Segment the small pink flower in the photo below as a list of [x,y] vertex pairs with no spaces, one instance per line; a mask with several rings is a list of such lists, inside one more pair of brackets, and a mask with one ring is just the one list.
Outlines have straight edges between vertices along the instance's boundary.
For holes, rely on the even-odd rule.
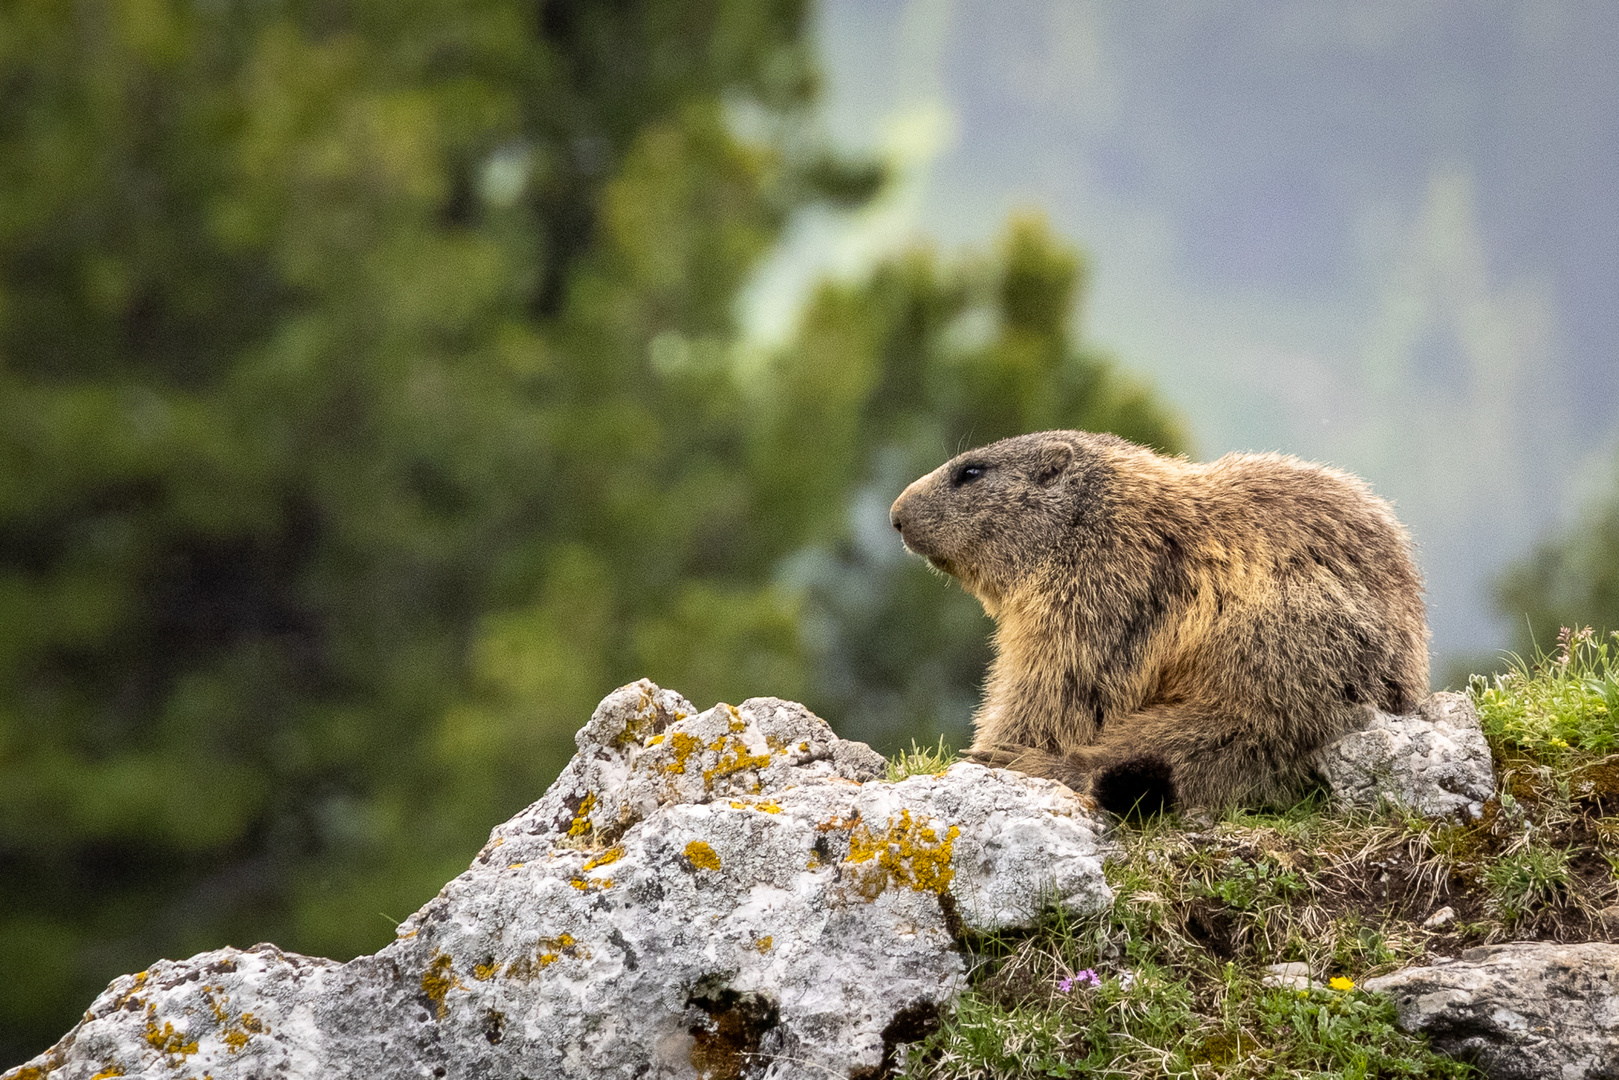
[[1101,980],[1097,973],[1092,969],[1087,968],[1070,976],[1060,979],[1057,984],[1059,992],[1066,993],[1070,992],[1077,987],[1082,988],[1086,987],[1095,988],[1101,986]]

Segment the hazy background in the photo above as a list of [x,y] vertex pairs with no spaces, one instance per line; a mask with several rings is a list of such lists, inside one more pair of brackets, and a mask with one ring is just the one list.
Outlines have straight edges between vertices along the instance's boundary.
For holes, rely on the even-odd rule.
[[1420,544],[1439,675],[1508,645],[1523,626],[1491,605],[1490,584],[1504,565],[1612,480],[1619,402],[1619,80],[1614,63],[1619,7],[1598,2],[1382,2],[1110,3],[1087,0],[830,0],[816,20],[828,82],[824,117],[840,144],[884,154],[901,164],[904,182],[857,221],[804,220],[751,294],[750,327],[769,338],[788,330],[798,288],[821,271],[856,272],[876,254],[920,237],[944,246],[986,241],[1014,207],[1037,207],[1087,252],[1095,272],[1085,314],[1090,340],[1142,374],[1186,417],[1195,456],[1267,448],[1334,463],[1365,476],[1396,505]]
[[61,0],[0,5],[0,1068],[59,1038],[112,976],[170,957],[260,941],[338,958],[373,951],[470,859],[494,825],[540,795],[573,751],[572,735],[607,691],[645,675],[705,706],[765,694],[795,698],[880,751],[966,737],[990,649],[977,603],[902,551],[885,513],[902,486],[964,446],[1049,427],[1111,431],[1172,453],[1274,448],[1353,469],[1394,501],[1419,540],[1442,682],[1577,622],[1619,628],[1619,268],[1619,79],[1612,74],[1619,8],[1599,3],[949,3],[942,0]]

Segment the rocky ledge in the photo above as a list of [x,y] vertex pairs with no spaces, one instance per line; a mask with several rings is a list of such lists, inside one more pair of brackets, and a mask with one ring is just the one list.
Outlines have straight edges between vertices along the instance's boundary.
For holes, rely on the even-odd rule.
[[[964,934],[1030,926],[1047,904],[1083,915],[1113,902],[1102,872],[1107,827],[1088,802],[1057,784],[962,762],[934,775],[884,782],[885,761],[863,744],[840,739],[804,706],[768,697],[699,711],[679,695],[642,680],[608,695],[576,738],[578,753],[542,799],[496,829],[470,868],[400,926],[395,942],[346,964],[287,953],[271,945],[219,950],[116,979],[59,1044],[0,1080],[106,1080],[111,1077],[360,1078],[505,1077],[767,1078],[881,1077],[965,986]],[[1612,1048],[1619,1035],[1619,946],[1514,945],[1370,981],[1369,988],[1394,994],[1403,1026],[1428,1032],[1440,1048],[1478,1061],[1492,1077],[1619,1078]],[[1337,803],[1361,807],[1391,801],[1428,816],[1475,814],[1493,790],[1493,762],[1466,697],[1437,693],[1412,717],[1381,716],[1321,752],[1316,761]]]
[[1101,910],[1113,899],[1103,877],[1104,825],[1080,798],[1058,784],[968,764],[894,783],[879,782],[885,761],[863,744],[842,740],[803,706],[767,697],[700,712],[678,695],[643,681],[610,694],[576,737],[579,752],[542,799],[496,829],[469,869],[400,926],[397,939],[379,952],[344,963],[289,954],[271,945],[219,950],[116,979],[55,1048],[5,1075],[5,1080],[93,1080],[110,1077],[367,1078],[877,1076],[888,1070],[901,1044],[921,1036],[964,984],[961,933],[1028,925],[1048,902],[1077,913]]
[[1523,942],[1469,949],[1460,958],[1412,968],[1366,982],[1366,989],[1392,995],[1401,1028],[1426,1033],[1439,1051],[1475,1063],[1492,1080],[1612,1080],[1619,1075],[1619,945],[1600,943],[1572,944]]

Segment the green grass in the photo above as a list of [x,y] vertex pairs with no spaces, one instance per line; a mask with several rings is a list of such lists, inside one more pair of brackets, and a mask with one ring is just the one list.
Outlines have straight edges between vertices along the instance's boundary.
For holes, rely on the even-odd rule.
[[1607,754],[1619,749],[1619,631],[1602,640],[1588,629],[1561,632],[1557,650],[1552,656],[1540,655],[1528,663],[1515,655],[1507,672],[1492,679],[1475,676],[1470,687],[1487,737],[1507,750],[1531,755],[1541,760],[1557,761],[1570,754]]
[[886,779],[891,782],[898,781],[914,775],[928,775],[941,772],[957,761],[958,757],[955,751],[946,746],[942,734],[936,746],[930,747],[920,747],[913,739],[909,751],[902,751],[889,759]]
[[[918,1078],[1084,1077],[1313,1078],[1465,1077],[1478,1075],[1395,1028],[1391,1003],[1357,988],[1367,978],[1487,943],[1517,939],[1613,940],[1598,912],[1619,901],[1619,646],[1587,632],[1565,632],[1556,651],[1469,687],[1497,761],[1498,791],[1477,822],[1428,821],[1392,806],[1377,813],[1339,813],[1318,793],[1291,808],[1265,812],[1235,811],[1216,821],[1168,816],[1118,826],[1105,871],[1116,898],[1109,910],[1082,920],[1051,911],[1037,929],[970,940],[971,987],[933,1035],[909,1048],[901,1075]],[[1264,987],[1265,966],[1286,961],[1305,962],[1326,986],[1304,992]],[[940,771],[954,756],[942,744],[912,749],[890,764],[891,778]],[[1423,923],[1447,905],[1455,917],[1430,929]]]

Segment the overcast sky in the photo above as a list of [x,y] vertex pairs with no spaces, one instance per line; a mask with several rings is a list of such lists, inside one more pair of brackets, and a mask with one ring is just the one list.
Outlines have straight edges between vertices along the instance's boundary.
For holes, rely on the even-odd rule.
[[1187,417],[1199,458],[1239,449],[1278,449],[1364,474],[1414,529],[1426,575],[1437,659],[1489,652],[1506,644],[1511,627],[1489,609],[1488,581],[1614,474],[1619,378],[1619,3],[1552,0],[1357,0],[1356,4],[1121,0],[823,0],[819,30],[828,85],[826,122],[840,143],[894,160],[902,177],[879,205],[851,218],[808,217],[755,285],[747,317],[763,339],[787,334],[806,283],[823,273],[856,274],[884,253],[923,238],[946,249],[991,241],[1014,209],[1037,208],[1088,254],[1093,274],[1084,318],[1089,339],[1150,380]]

